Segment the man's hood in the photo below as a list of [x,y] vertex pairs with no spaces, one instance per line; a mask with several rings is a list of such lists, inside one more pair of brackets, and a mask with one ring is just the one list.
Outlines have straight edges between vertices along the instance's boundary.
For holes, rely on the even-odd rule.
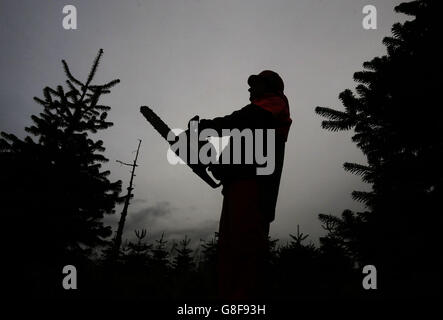
[[262,97],[251,100],[252,104],[256,105],[272,113],[274,117],[277,121],[277,126],[276,131],[277,135],[282,135],[286,141],[292,121],[290,117],[289,103],[287,97],[283,94],[279,95],[275,94],[267,94]]

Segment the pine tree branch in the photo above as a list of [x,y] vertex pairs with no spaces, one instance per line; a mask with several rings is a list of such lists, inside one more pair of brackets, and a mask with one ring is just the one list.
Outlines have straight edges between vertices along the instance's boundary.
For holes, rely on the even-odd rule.
[[82,87],[84,86],[84,84],[73,76],[66,61],[64,60],[62,60],[63,68],[65,73],[69,80],[73,82],[79,86]]

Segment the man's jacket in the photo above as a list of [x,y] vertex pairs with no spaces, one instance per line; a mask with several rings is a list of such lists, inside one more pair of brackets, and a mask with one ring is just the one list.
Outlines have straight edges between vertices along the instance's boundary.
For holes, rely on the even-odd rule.
[[[289,112],[289,105],[286,96],[282,95],[269,94],[259,99],[253,100],[250,104],[237,111],[227,116],[215,118],[211,120],[201,120],[199,124],[199,130],[210,128],[217,131],[218,135],[222,136],[222,129],[237,129],[241,131],[245,129],[250,129],[254,132],[257,129],[275,129],[275,170],[269,175],[257,175],[258,163],[248,164],[232,164],[232,158],[231,159],[230,164],[220,164],[212,165],[210,168],[214,176],[222,182],[224,188],[229,187],[229,184],[238,179],[254,179],[258,184],[260,192],[260,197],[256,200],[260,202],[260,207],[266,216],[269,222],[273,221],[275,217],[275,210],[284,160],[285,146],[290,126],[292,122]],[[222,159],[224,152],[230,152],[230,156],[232,157],[232,143],[231,139],[219,159]],[[262,141],[263,145],[266,153],[266,141]],[[266,139],[266,131],[262,136]],[[253,136],[255,140],[255,134]]]

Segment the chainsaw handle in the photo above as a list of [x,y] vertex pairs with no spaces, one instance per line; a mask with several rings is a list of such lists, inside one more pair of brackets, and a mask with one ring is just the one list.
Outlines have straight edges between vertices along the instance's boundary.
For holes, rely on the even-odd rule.
[[189,166],[195,174],[196,174],[210,186],[215,189],[222,185],[222,183],[221,182],[216,180],[210,173],[209,175],[209,168],[208,166],[198,165],[189,165]]

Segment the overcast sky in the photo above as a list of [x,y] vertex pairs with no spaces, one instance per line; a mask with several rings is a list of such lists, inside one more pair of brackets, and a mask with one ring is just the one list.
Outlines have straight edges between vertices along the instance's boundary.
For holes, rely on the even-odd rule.
[[[358,178],[341,169],[344,162],[364,162],[364,157],[350,140],[351,133],[334,133],[321,130],[321,118],[314,113],[315,106],[342,108],[337,95],[346,88],[354,88],[353,73],[360,70],[363,62],[386,52],[381,39],[389,34],[393,23],[405,19],[393,12],[393,7],[402,1],[374,0],[168,0],[144,1],[90,0],[86,1],[22,0],[0,0],[0,40],[2,44],[0,84],[0,130],[24,136],[24,127],[31,124],[30,115],[41,112],[41,107],[32,101],[33,96],[42,96],[41,89],[65,83],[60,59],[66,59],[75,75],[85,79],[94,58],[100,48],[104,48],[104,54],[96,79],[98,83],[120,78],[121,82],[103,101],[112,107],[109,118],[115,125],[99,136],[104,140],[113,180],[122,179],[126,188],[130,171],[115,160],[132,161],[138,138],[143,139],[135,181],[135,198],[131,205],[126,230],[127,237],[137,228],[147,228],[153,237],[164,231],[170,236],[180,236],[186,233],[197,241],[217,231],[222,202],[221,189],[211,190],[185,166],[171,166],[166,159],[167,145],[139,113],[139,105],[150,105],[172,128],[183,128],[193,115],[210,118],[227,114],[248,104],[247,77],[266,69],[274,70],[282,76],[290,104],[293,123],[289,136],[275,222],[271,226],[271,236],[287,240],[289,233],[295,233],[297,224],[315,243],[322,232],[317,216],[321,213],[339,214],[345,209],[362,209],[351,198],[351,191],[368,189]],[[365,30],[362,26],[362,8],[367,4],[376,5],[378,17],[378,30]],[[64,30],[62,8],[69,3],[77,8],[78,30]],[[119,211],[106,222],[113,224],[119,217]]]

